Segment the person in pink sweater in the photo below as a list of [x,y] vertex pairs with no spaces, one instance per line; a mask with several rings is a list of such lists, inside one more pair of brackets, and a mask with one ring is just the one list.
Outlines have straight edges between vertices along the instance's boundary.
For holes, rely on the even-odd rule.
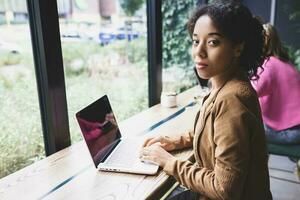
[[266,135],[268,142],[278,144],[300,144],[300,102],[299,104],[300,96],[300,74],[292,63],[291,63],[288,55],[284,48],[283,48],[276,30],[271,24],[265,24],[264,28],[266,32],[266,50],[269,57],[263,64],[263,69],[259,68],[258,72],[259,78],[258,80],[253,80],[252,84],[258,95],[264,123]]

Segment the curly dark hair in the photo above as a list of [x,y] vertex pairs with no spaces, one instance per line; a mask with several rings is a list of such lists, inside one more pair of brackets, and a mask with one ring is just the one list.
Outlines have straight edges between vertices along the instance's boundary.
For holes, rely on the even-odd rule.
[[201,16],[205,15],[209,16],[212,20],[217,29],[228,39],[234,44],[240,44],[244,42],[244,48],[239,60],[240,67],[241,67],[243,72],[247,75],[249,79],[258,79],[257,71],[258,67],[262,67],[262,65],[266,57],[264,47],[264,43],[265,33],[261,21],[256,17],[252,16],[250,10],[240,2],[236,0],[217,0],[210,4],[201,7],[197,7],[192,14],[187,24],[188,31],[191,37],[192,37],[195,25],[197,21]]

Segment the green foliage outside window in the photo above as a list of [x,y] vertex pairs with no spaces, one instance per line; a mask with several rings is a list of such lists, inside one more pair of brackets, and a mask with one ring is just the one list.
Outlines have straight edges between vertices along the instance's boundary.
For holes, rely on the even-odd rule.
[[292,63],[296,65],[295,66],[300,73],[300,49],[296,49],[291,46],[286,46],[288,51],[288,53],[290,57]]
[[[289,18],[290,24],[289,26],[292,26],[296,29],[294,29],[299,37],[300,31],[300,1],[298,0],[292,0],[294,1],[287,0],[283,0],[283,6],[281,9],[287,14]],[[289,55],[291,59],[291,62],[294,63],[299,72],[300,72],[300,51],[299,44],[291,44],[286,46],[288,50]]]
[[120,5],[124,11],[127,16],[133,16],[137,10],[139,10],[144,3],[144,0],[119,0],[120,4]]
[[289,13],[289,20],[293,21],[300,20],[300,1],[294,0],[295,1],[290,1],[284,0],[284,5],[283,10],[287,13]]
[[187,22],[190,14],[196,5],[196,0],[176,0],[178,1],[170,0],[162,0],[163,36],[163,67],[164,69],[173,67],[177,68],[181,68],[184,73],[183,77],[190,83],[182,83],[179,92],[180,92],[195,84],[194,74],[192,69],[193,65],[190,53],[191,45],[191,39],[189,36],[187,29]]
[[188,34],[187,28],[186,26],[189,15],[195,6],[195,0],[180,0],[176,1],[164,0],[162,3],[163,27],[163,63],[165,68],[172,67],[170,66],[176,65],[180,67],[185,68],[192,65],[191,56],[190,58],[189,50],[191,47],[191,40]]
[[[62,43],[67,96],[68,102],[68,108],[71,138],[72,143],[83,140],[74,114],[88,103],[93,101],[95,97],[86,93],[91,91],[97,95],[108,94],[115,112],[116,117],[119,122],[147,108],[148,103],[147,96],[147,49],[145,36],[131,41],[129,47],[126,40],[117,41],[114,43],[103,47],[96,43],[92,42],[70,42]],[[0,109],[1,113],[0,118],[0,150],[0,178],[5,176],[33,163],[43,158],[45,154],[44,149],[39,111],[38,99],[36,89],[36,83],[34,71],[29,69],[33,69],[33,60],[29,41],[25,40],[20,43],[24,50],[20,54],[20,64],[15,66],[7,64],[6,54],[0,51]],[[11,77],[1,73],[2,68],[12,69],[16,70]],[[120,68],[120,62],[124,62]]]

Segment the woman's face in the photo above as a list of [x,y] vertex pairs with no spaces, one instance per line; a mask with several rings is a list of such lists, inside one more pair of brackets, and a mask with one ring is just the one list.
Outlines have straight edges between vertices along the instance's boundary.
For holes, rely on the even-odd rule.
[[232,71],[234,67],[233,64],[234,57],[238,56],[238,51],[236,47],[226,38],[222,35],[218,29],[214,26],[213,22],[209,16],[205,15],[199,18],[196,23],[194,29],[193,33],[192,56],[194,62],[197,70],[198,75],[202,78],[207,79],[220,77],[224,77],[225,74]]

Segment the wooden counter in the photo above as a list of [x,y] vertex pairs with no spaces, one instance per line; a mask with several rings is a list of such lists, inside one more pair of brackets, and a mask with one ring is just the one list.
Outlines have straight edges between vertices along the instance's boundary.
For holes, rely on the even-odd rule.
[[[88,199],[110,200],[159,199],[170,187],[175,181],[172,177],[168,177],[161,169],[156,176],[150,176],[121,173],[103,172],[98,171],[94,166],[85,143],[81,141],[46,158],[8,176],[0,180],[0,200],[21,199]],[[159,105],[154,106],[120,123],[121,134],[126,137],[145,137],[157,134],[168,134],[170,135],[183,132],[193,127],[194,119],[196,113],[199,108],[199,104],[194,104],[187,106],[193,102],[199,88],[195,87],[177,96],[178,107],[174,108],[164,108]],[[177,154],[183,158],[188,158],[191,153],[190,149]]]

